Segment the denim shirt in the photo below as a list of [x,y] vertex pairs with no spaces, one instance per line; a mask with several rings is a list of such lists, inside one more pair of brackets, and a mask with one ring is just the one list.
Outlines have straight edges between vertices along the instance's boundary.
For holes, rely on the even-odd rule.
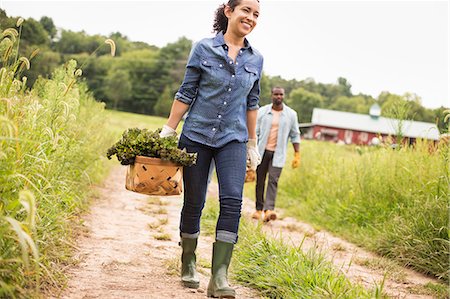
[[263,57],[258,51],[250,46],[249,42],[245,39],[245,46],[239,50],[235,63],[228,55],[228,50],[222,31],[213,38],[205,38],[194,45],[189,57],[183,82],[175,95],[175,99],[190,105],[182,132],[186,137],[193,141],[216,148],[221,147],[232,141],[244,142],[248,141],[247,118],[247,110],[255,110],[259,108],[260,82],[263,64]]
[[[280,114],[276,148],[274,154],[272,162],[272,166],[281,168],[284,166],[286,159],[287,145],[290,138],[292,143],[300,143],[300,136],[297,112],[283,103],[283,109]],[[273,116],[271,103],[260,108],[258,112],[256,132],[258,139],[258,150],[261,156],[263,156],[269,135],[271,129]]]

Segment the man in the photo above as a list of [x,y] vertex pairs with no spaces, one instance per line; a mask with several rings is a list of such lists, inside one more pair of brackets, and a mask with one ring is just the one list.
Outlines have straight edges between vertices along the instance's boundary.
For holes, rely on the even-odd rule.
[[[256,210],[251,218],[260,220],[262,217],[265,222],[276,219],[277,215],[274,210],[277,191],[277,184],[286,160],[287,145],[290,138],[293,145],[295,153],[292,163],[292,168],[297,168],[300,164],[300,154],[299,150],[300,140],[300,135],[298,123],[297,113],[292,109],[283,103],[284,97],[284,89],[280,87],[273,87],[271,95],[272,103],[261,107],[258,112],[256,133],[258,138],[258,149],[260,154],[263,158],[256,171]],[[264,192],[267,173],[269,176],[267,186],[266,198],[264,200]]]

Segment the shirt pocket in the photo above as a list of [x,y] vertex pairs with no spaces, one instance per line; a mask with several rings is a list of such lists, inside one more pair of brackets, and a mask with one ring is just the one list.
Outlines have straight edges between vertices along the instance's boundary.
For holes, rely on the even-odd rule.
[[251,88],[254,84],[258,77],[258,72],[257,67],[251,64],[245,64],[243,68],[243,75],[241,81],[240,79],[241,85],[245,88]]
[[202,58],[200,63],[202,71],[202,80],[205,85],[217,87],[222,85],[225,80],[224,69],[224,63],[220,59],[208,57]]

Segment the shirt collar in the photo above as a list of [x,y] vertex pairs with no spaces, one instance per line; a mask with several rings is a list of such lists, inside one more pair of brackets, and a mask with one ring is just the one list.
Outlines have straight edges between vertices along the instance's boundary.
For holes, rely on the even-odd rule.
[[[282,112],[279,114],[283,114],[283,113],[286,109],[285,110],[286,106],[283,101],[283,103],[282,103],[283,109],[279,112]],[[270,108],[267,113],[272,114],[272,104],[268,104],[270,105]]]
[[[213,46],[216,47],[226,45],[224,38],[223,31],[221,31],[214,37],[213,42]],[[253,53],[253,50],[247,38],[244,38],[244,49],[248,49],[252,51]]]

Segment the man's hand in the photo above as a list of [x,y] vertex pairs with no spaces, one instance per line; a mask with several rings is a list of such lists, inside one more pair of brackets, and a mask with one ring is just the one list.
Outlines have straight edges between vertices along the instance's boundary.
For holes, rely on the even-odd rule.
[[166,137],[176,136],[177,135],[176,131],[172,128],[166,125],[164,125],[159,135],[161,138]]
[[291,164],[293,169],[298,168],[300,165],[301,158],[300,153],[299,151],[294,153],[294,158],[292,162],[292,164]]
[[247,168],[251,170],[256,170],[257,166],[261,163],[261,158],[257,148],[257,140],[255,139],[249,139],[247,143]]

